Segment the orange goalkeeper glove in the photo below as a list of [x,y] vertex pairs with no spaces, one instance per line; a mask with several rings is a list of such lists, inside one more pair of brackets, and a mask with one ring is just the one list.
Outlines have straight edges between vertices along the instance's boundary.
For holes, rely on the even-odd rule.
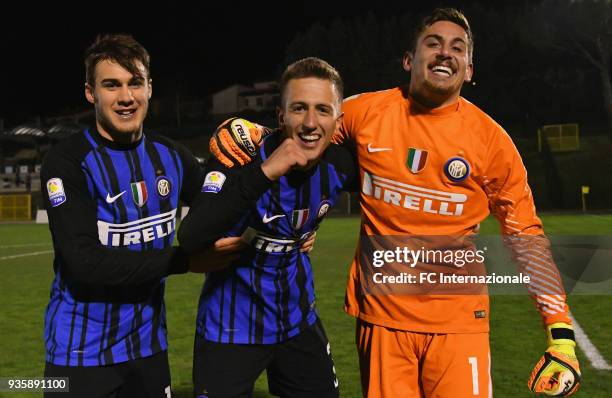
[[548,343],[548,348],[534,369],[528,382],[528,386],[532,392],[547,394],[549,396],[568,396],[574,394],[579,388],[581,374],[578,361],[575,354],[575,347],[576,345],[572,326],[565,323],[555,323],[547,327]]
[[210,152],[224,165],[229,168],[237,166],[242,166],[249,163],[256,157],[258,149],[263,139],[273,131],[269,129],[241,118],[230,118],[219,125],[209,142]]

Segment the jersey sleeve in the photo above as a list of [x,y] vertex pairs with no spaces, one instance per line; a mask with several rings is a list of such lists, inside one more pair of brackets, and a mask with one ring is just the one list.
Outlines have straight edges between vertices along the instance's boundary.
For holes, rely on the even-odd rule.
[[191,205],[198,193],[202,185],[204,174],[204,170],[194,155],[186,148],[183,145],[177,144],[176,148],[183,165],[184,174],[182,184],[181,199],[189,205]]
[[76,283],[96,285],[136,285],[149,283],[171,274],[187,272],[187,258],[180,249],[173,247],[157,250],[138,252],[122,248],[108,248],[100,243],[97,227],[97,202],[89,188],[88,177],[81,167],[80,160],[70,153],[72,148],[64,146],[51,149],[41,167],[41,180],[43,196],[48,215],[56,256],[60,261],[62,278]]
[[194,253],[205,248],[221,237],[249,211],[256,200],[270,187],[271,183],[262,171],[260,158],[248,165],[238,168],[228,168],[212,157],[207,166],[203,184],[192,205],[188,214],[182,222],[178,232],[178,238],[181,245],[189,253]]
[[541,220],[537,216],[532,194],[527,179],[527,173],[519,153],[508,135],[500,128],[500,132],[488,146],[487,162],[488,166],[483,176],[485,191],[489,199],[491,212],[498,220],[501,226],[504,242],[509,249],[520,271],[530,276],[529,292],[546,325],[558,322],[571,323],[565,292],[559,272],[553,259],[548,238],[545,236]]

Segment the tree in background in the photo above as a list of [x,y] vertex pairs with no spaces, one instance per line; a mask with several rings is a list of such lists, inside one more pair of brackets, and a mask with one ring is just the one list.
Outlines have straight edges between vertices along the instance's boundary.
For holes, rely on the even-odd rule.
[[[583,132],[601,133],[601,123],[612,108],[605,94],[605,110],[599,97],[592,94],[600,91],[601,80],[605,78],[608,84],[603,90],[609,92],[609,37],[602,33],[612,29],[610,18],[610,1],[561,1],[543,0],[534,5],[527,2],[493,6],[477,2],[466,4],[463,10],[470,20],[475,36],[474,64],[476,85],[463,88],[462,95],[478,104],[507,128],[512,135],[533,138],[541,124],[580,123]],[[384,89],[407,83],[409,78],[402,68],[401,59],[408,46],[410,36],[418,16],[411,14],[384,16],[371,14],[364,17],[339,18],[327,23],[318,22],[296,36],[287,47],[283,66],[306,56],[320,56],[338,68],[345,81],[347,96],[357,93]],[[586,37],[599,37],[600,50],[608,49],[607,56],[592,54],[589,59],[578,47],[572,47],[566,35],[570,27]],[[551,51],[551,47],[575,52],[581,55],[569,57],[563,51]],[[600,66],[601,79],[593,73],[593,60]],[[582,50],[596,51],[585,42]],[[581,24],[589,25],[582,30]]]
[[529,29],[537,44],[542,47],[547,47],[583,60],[597,70],[600,79],[603,102],[608,124],[607,129],[608,134],[612,140],[612,86],[610,73],[612,65],[612,0],[547,0],[535,6],[527,18]]
[[366,16],[347,19],[339,18],[326,25],[317,22],[304,32],[297,35],[287,47],[283,66],[298,59],[310,56],[318,56],[329,62],[339,70],[345,83],[347,95],[368,91],[374,91],[394,86],[406,80],[405,73],[402,69],[401,64],[402,55],[407,46],[408,38],[414,19],[411,15],[395,16],[383,18],[370,14]]

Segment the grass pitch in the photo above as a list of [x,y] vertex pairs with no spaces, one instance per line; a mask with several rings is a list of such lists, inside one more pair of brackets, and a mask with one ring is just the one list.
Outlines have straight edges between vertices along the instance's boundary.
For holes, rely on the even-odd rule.
[[[0,377],[42,377],[44,367],[43,317],[53,273],[51,248],[49,231],[47,225],[20,224],[16,225],[0,225],[0,265],[3,271],[0,281]],[[341,388],[341,395],[345,397],[360,397],[359,373],[354,345],[354,319],[343,313],[344,288],[358,233],[359,218],[336,218],[325,220],[320,231],[312,257],[317,295],[317,305],[330,341]],[[491,301],[491,337],[493,389],[495,397],[534,397],[527,391],[526,382],[532,368],[546,347],[545,335],[538,315],[530,299],[525,296],[492,296]],[[187,274],[169,278],[166,293],[168,317],[173,396],[180,398],[191,397],[191,367],[196,307],[203,276]],[[570,295],[568,300],[574,315],[594,344],[608,362],[612,362],[612,294],[592,295]],[[612,216],[578,215],[551,215],[542,217],[548,234],[604,235],[612,236]],[[612,371],[597,371],[592,368],[582,352],[578,350],[584,381],[578,396],[587,397],[609,397],[612,390]],[[255,397],[268,397],[267,385],[264,374],[257,382]],[[499,231],[495,221],[490,219],[483,223],[482,234],[493,234]],[[40,396],[40,393],[0,393],[0,397],[14,398]]]

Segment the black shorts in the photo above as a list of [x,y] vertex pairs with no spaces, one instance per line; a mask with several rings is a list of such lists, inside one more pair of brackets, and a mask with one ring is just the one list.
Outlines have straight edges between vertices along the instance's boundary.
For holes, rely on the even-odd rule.
[[129,398],[170,398],[171,394],[170,385],[170,375],[167,352],[163,351],[153,356],[112,365],[84,367],[55,365],[47,362],[45,368],[45,377],[69,377],[69,393],[45,393],[44,398]]
[[307,328],[298,335],[284,342],[276,344],[230,344],[211,342],[197,336],[195,341],[193,374],[194,384],[194,394],[196,398],[222,398],[251,397],[255,381],[263,371],[267,371],[269,391],[273,395],[283,397],[338,397],[338,383],[328,340],[319,320]]

